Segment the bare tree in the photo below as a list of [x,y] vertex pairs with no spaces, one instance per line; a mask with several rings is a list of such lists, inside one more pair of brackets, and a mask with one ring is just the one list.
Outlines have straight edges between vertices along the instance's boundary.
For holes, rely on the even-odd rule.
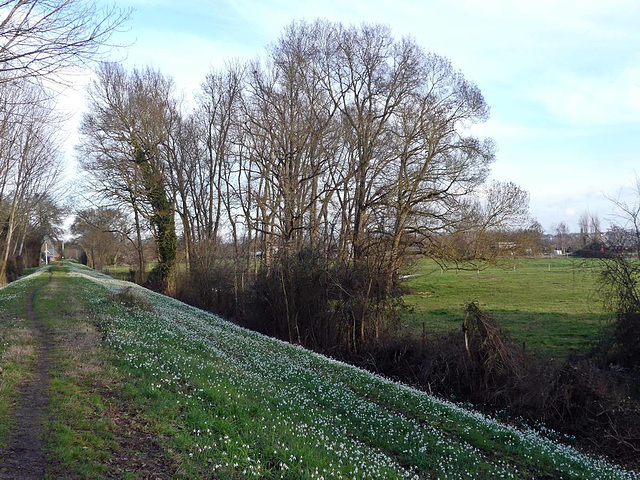
[[569,234],[569,229],[565,222],[563,221],[556,226],[555,231],[556,235],[560,242],[561,252],[564,254],[566,250],[566,246],[565,243]]
[[3,103],[0,112],[0,127],[2,131],[0,138],[0,211],[4,217],[2,237],[2,257],[0,257],[0,279],[4,281],[8,262],[11,254],[15,251],[15,239],[20,225],[27,225],[29,213],[43,194],[52,190],[59,172],[58,138],[55,126],[56,116],[50,102],[41,87],[30,85],[3,84],[0,88],[12,101]]
[[206,248],[208,255],[201,255],[201,260],[210,261],[216,250],[224,217],[226,217],[236,252],[238,249],[238,223],[234,212],[237,201],[238,179],[240,166],[239,145],[241,106],[246,66],[238,63],[231,63],[223,71],[211,71],[207,76],[198,97],[199,106],[195,116],[201,152],[199,156],[198,173],[194,178],[194,208],[197,236]]
[[[324,21],[292,23],[269,49],[266,60],[253,62],[245,72],[245,83],[231,82],[232,76],[208,76],[199,122],[204,126],[206,161],[199,164],[199,178],[206,179],[209,190],[202,189],[193,202],[195,215],[217,228],[221,205],[226,205],[229,222],[237,239],[234,211],[243,213],[243,230],[256,255],[246,260],[267,269],[269,278],[278,282],[285,303],[280,314],[287,319],[287,335],[291,341],[300,341],[294,280],[287,278],[296,261],[309,262],[304,250],[319,251],[355,272],[339,295],[346,295],[344,304],[352,307],[347,336],[354,349],[373,330],[377,337],[380,326],[367,318],[384,316],[381,305],[392,296],[400,269],[411,246],[426,245],[445,233],[467,229],[479,243],[485,232],[510,225],[526,216],[529,196],[514,184],[495,184],[484,188],[493,156],[493,142],[469,136],[467,126],[486,120],[489,110],[478,88],[438,55],[426,53],[410,39],[395,40],[387,27],[365,25],[349,27]],[[232,95],[237,95],[241,108],[232,108]],[[485,203],[470,199],[475,195],[485,195]],[[379,312],[371,316],[371,307]]]
[[14,252],[16,263],[26,267],[39,267],[40,254],[42,246],[46,239],[55,240],[60,238],[63,232],[60,226],[64,217],[65,211],[61,205],[60,200],[50,193],[40,193],[24,202],[27,206],[21,217],[22,219],[19,224],[19,242],[15,243]]
[[440,234],[473,226],[476,234],[525,216],[529,197],[513,184],[495,185],[486,191],[489,198],[481,209],[469,197],[481,193],[493,156],[493,144],[464,134],[466,126],[487,119],[488,108],[478,88],[453,69],[446,59],[426,52],[409,39],[395,40],[387,28],[376,26],[347,27],[320,21],[310,24],[294,22],[272,48],[264,66],[256,62],[251,68],[245,101],[246,144],[252,181],[247,184],[253,210],[248,212],[262,241],[263,262],[268,266],[274,246],[293,252],[318,243],[320,230],[328,253],[332,245],[337,246],[337,256],[365,275],[353,286],[358,292],[347,303],[358,306],[349,338],[364,341],[369,306],[389,297],[408,246],[427,243]]
[[247,84],[247,100],[249,104],[246,113],[252,149],[251,153],[259,184],[258,192],[260,216],[259,221],[264,234],[273,238],[266,242],[264,250],[268,252],[273,245],[293,251],[298,250],[310,241],[310,230],[317,232],[317,204],[322,193],[321,177],[325,172],[328,159],[323,141],[330,126],[335,109],[317,74],[319,25],[293,24],[285,32],[284,36],[270,50],[266,68],[254,63]]
[[89,263],[92,268],[100,269],[103,265],[115,263],[122,250],[122,245],[126,240],[128,236],[125,219],[121,212],[115,209],[101,207],[82,210],[78,212],[71,229],[71,233],[78,236],[77,241],[87,254]]
[[597,244],[602,244],[602,233],[600,221],[599,217],[595,214],[591,214],[589,220],[589,235],[592,243]]
[[[600,281],[598,287],[605,305],[615,313],[615,322],[613,328],[602,340],[601,349],[607,357],[607,363],[616,363],[624,367],[637,369],[640,362],[640,238],[638,226],[640,214],[640,182],[636,176],[634,184],[633,193],[631,200],[608,197],[616,209],[616,213],[612,227],[612,250],[601,260]],[[632,254],[628,251],[625,247],[630,247]]]
[[[7,215],[4,224],[0,276],[4,280],[7,266],[11,255],[20,254],[30,231],[30,215],[35,215],[44,192],[51,192],[59,171],[57,147],[56,129],[52,127],[54,120],[51,91],[43,86],[54,83],[65,84],[64,74],[73,67],[81,66],[96,59],[111,35],[127,18],[128,12],[112,7],[102,7],[96,1],[73,0],[0,0],[0,211],[7,205]],[[21,238],[19,250],[16,234]]]
[[640,178],[636,175],[633,187],[633,201],[628,201],[619,197],[607,197],[614,205],[616,211],[613,218],[614,227],[630,232],[634,240],[633,245],[636,254],[640,260]]
[[364,255],[366,248],[365,232],[367,223],[367,216],[373,204],[386,194],[384,186],[380,184],[381,176],[391,161],[387,140],[390,133],[392,117],[421,77],[420,52],[411,41],[395,43],[388,28],[380,26],[344,27],[338,25],[334,33],[336,53],[329,59],[329,92],[341,115],[344,127],[348,166],[343,175],[342,181],[350,186],[344,191],[343,206],[353,211],[348,230],[354,259],[359,259]]
[[172,290],[172,275],[177,253],[177,241],[174,216],[175,210],[167,161],[169,153],[168,148],[172,130],[178,122],[179,113],[173,97],[173,84],[171,79],[149,68],[128,73],[119,64],[103,63],[98,72],[98,79],[92,84],[89,90],[91,111],[84,116],[81,128],[83,139],[81,164],[85,170],[99,174],[104,192],[117,198],[123,194],[116,188],[121,185],[127,185],[125,199],[131,203],[135,216],[144,211],[139,204],[143,198],[147,208],[147,217],[156,239],[159,263],[156,269],[158,287],[166,292]]
[[579,219],[579,228],[580,240],[583,248],[586,248],[590,242],[589,226],[590,222],[590,216],[588,212],[583,212]]
[[130,13],[113,7],[106,7],[93,0],[9,0],[0,2],[0,83],[22,79],[37,79],[45,77],[51,80],[60,81],[62,72],[73,66],[81,65],[93,60],[98,56],[100,48],[106,44],[111,36],[123,23]]

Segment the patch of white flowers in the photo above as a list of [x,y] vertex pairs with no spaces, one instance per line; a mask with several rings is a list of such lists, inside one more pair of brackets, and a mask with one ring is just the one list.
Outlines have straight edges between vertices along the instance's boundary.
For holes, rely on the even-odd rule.
[[[638,475],[554,442],[533,431],[513,428],[483,415],[365,371],[236,326],[215,316],[139,287],[133,288],[152,303],[155,312],[121,308],[109,320],[106,339],[131,369],[149,379],[149,395],[161,398],[175,395],[175,406],[182,414],[181,441],[190,460],[210,471],[214,477],[295,478],[427,478],[450,479],[495,478],[535,478],[540,470],[559,478],[636,479]],[[80,267],[73,267],[71,275],[93,281],[113,293],[131,285]],[[95,299],[93,303],[98,310],[107,308],[105,300]]]

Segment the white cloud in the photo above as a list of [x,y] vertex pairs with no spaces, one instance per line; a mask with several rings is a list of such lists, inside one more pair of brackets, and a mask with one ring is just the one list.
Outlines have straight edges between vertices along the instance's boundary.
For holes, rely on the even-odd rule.
[[561,135],[563,133],[550,128],[540,127],[534,127],[519,125],[515,123],[510,123],[491,119],[486,122],[474,125],[469,128],[469,132],[474,135],[480,137],[489,137],[495,140],[515,140],[532,139],[544,137],[549,137]]
[[611,72],[600,77],[589,77],[567,76],[534,91],[531,96],[541,103],[546,109],[565,123],[573,125],[587,126],[606,125],[620,123],[640,123],[640,64],[617,72]]

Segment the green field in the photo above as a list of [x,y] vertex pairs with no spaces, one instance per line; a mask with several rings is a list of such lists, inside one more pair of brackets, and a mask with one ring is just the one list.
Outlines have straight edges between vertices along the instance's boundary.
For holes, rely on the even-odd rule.
[[485,269],[468,271],[442,268],[434,261],[423,259],[416,264],[410,277],[404,282],[409,291],[404,299],[410,310],[403,318],[403,324],[417,334],[421,334],[424,322],[427,332],[434,333],[456,330],[461,327],[465,304],[473,300],[483,309],[491,313],[513,340],[538,353],[559,357],[571,352],[581,352],[587,350],[610,318],[604,311],[595,289],[597,261],[586,261],[576,258],[555,257],[540,259],[520,259],[512,261],[503,268],[489,267]]
[[[253,478],[324,479],[404,478],[459,479],[500,478],[597,479],[638,479],[638,475],[589,457],[534,432],[515,429],[480,414],[356,368],[236,326],[217,317],[174,300],[69,263],[52,271],[43,270],[0,290],[0,301],[6,314],[1,323],[0,368],[9,371],[28,376],[29,356],[6,355],[14,344],[23,345],[28,335],[17,332],[30,326],[19,323],[27,296],[36,289],[34,310],[54,339],[49,368],[51,397],[45,429],[51,478],[205,478],[228,479]],[[13,411],[20,398],[16,380],[0,391],[0,418],[13,428]],[[0,445],[9,432],[0,430]]]

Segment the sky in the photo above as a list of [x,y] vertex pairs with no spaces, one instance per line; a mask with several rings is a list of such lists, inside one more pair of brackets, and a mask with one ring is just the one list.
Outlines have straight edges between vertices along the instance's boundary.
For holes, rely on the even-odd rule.
[[[150,65],[173,77],[187,99],[195,92],[211,68],[219,68],[232,59],[249,60],[264,55],[266,46],[278,39],[286,25],[294,21],[322,18],[347,24],[378,23],[388,25],[396,37],[410,36],[426,50],[449,58],[453,66],[478,85],[491,109],[490,121],[474,128],[475,135],[492,138],[497,146],[497,157],[492,170],[494,179],[515,182],[530,193],[530,212],[550,234],[558,223],[565,221],[571,231],[577,231],[579,216],[586,211],[599,217],[604,228],[616,212],[608,197],[628,199],[640,169],[640,3],[636,0],[537,0],[533,2],[498,0],[454,0],[445,2],[428,0],[213,0],[130,0],[117,2],[118,7],[133,9],[125,30],[114,35],[111,42],[128,46],[110,52],[109,58],[130,68]],[[65,151],[70,163],[78,136],[74,131],[84,108],[84,87],[90,78],[86,75],[77,78],[77,88],[65,95],[65,105],[72,115]]]

